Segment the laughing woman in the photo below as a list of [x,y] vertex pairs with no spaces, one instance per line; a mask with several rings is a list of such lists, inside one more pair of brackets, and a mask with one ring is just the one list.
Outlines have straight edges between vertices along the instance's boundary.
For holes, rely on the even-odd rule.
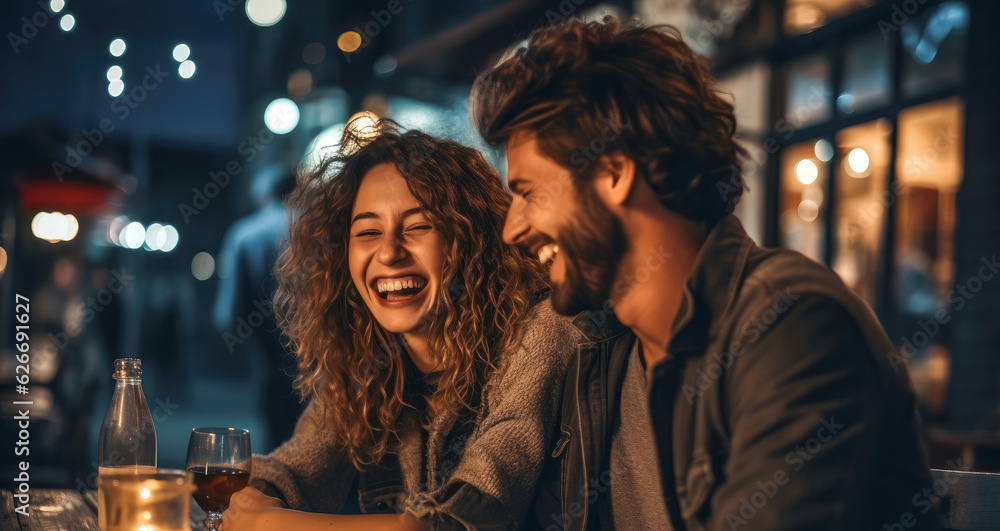
[[542,265],[501,242],[504,215],[510,202],[500,178],[476,150],[416,132],[400,133],[391,122],[381,121],[370,136],[346,135],[341,155],[310,175],[302,176],[289,204],[296,217],[290,232],[290,243],[277,268],[280,285],[275,304],[299,365],[298,389],[310,402],[291,439],[268,456],[254,456],[252,486],[234,495],[223,522],[223,531],[277,529],[511,529],[525,525],[543,462],[552,449],[565,370],[581,336],[567,319],[555,315],[546,299]]

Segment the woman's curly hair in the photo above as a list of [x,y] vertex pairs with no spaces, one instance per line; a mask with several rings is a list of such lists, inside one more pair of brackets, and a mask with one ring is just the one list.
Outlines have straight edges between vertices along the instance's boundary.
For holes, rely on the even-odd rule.
[[278,321],[298,362],[299,376],[295,382],[304,399],[312,399],[324,408],[331,423],[328,434],[337,441],[357,467],[378,463],[397,441],[396,419],[407,404],[403,393],[405,369],[400,356],[406,355],[396,336],[383,329],[373,317],[352,280],[348,263],[350,218],[360,183],[373,167],[387,163],[395,166],[446,246],[440,292],[435,294],[436,306],[423,324],[439,370],[436,389],[428,399],[428,415],[435,415],[447,410],[460,414],[478,412],[484,383],[500,362],[499,355],[519,344],[522,325],[532,308],[546,293],[541,266],[501,240],[503,225],[510,199],[500,177],[477,150],[416,131],[401,132],[397,124],[383,119],[373,127],[360,130],[354,121],[346,128],[339,154],[324,161],[316,170],[299,172],[297,185],[287,202],[292,219],[289,244],[275,267],[279,284],[275,299]]
[[592,175],[598,155],[619,151],[633,160],[639,173],[648,181],[664,206],[684,216],[711,225],[734,209],[745,187],[739,168],[745,153],[734,138],[736,122],[732,106],[713,79],[708,60],[694,53],[670,26],[648,26],[636,21],[620,21],[610,17],[601,22],[588,23],[575,19],[534,31],[523,43],[512,48],[498,64],[478,75],[470,100],[471,117],[484,138],[493,145],[502,145],[517,131],[533,132],[543,153],[584,179]]

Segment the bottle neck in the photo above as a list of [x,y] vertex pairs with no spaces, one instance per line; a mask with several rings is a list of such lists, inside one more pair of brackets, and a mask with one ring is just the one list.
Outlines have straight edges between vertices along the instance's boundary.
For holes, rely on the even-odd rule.
[[141,379],[137,378],[124,378],[116,380],[113,394],[116,396],[123,397],[137,395],[141,397],[144,403],[144,399]]

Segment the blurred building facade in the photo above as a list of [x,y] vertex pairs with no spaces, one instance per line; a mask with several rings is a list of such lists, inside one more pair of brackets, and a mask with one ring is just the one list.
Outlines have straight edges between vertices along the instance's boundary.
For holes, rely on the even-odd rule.
[[743,138],[754,155],[744,168],[751,190],[741,214],[761,244],[789,247],[830,266],[873,308],[899,349],[892,363],[907,366],[920,398],[942,466],[945,455],[963,453],[966,467],[997,470],[1000,422],[1000,361],[994,317],[1000,309],[1000,285],[992,281],[997,265],[996,199],[998,188],[994,125],[1000,105],[995,90],[1000,74],[994,55],[1000,41],[990,26],[1000,4],[987,1],[948,1],[800,0],[766,1],[723,0],[686,3],[688,39],[704,45],[712,54],[720,81],[734,93]]

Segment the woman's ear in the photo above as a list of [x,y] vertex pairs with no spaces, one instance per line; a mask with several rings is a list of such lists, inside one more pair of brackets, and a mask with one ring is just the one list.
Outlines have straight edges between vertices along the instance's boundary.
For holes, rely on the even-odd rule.
[[634,160],[620,152],[613,152],[601,156],[600,163],[601,167],[594,179],[594,185],[599,196],[610,206],[623,206],[627,201],[635,185],[636,174]]

